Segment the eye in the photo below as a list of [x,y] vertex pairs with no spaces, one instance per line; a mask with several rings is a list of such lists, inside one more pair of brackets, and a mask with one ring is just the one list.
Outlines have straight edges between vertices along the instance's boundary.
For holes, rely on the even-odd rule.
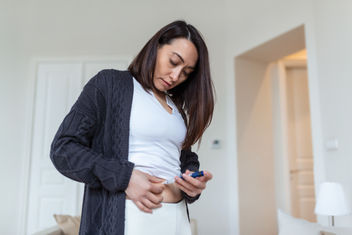
[[177,62],[174,62],[174,61],[170,59],[169,61],[171,65],[176,66],[177,64]]
[[183,71],[184,76],[188,77],[189,75],[190,74],[185,71]]

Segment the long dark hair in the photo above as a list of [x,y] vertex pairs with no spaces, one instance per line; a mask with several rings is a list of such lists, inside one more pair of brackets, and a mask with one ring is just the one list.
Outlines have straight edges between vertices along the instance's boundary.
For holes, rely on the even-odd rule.
[[167,91],[169,95],[178,108],[183,117],[187,128],[187,133],[182,148],[188,149],[199,140],[199,147],[203,133],[210,124],[212,119],[214,107],[214,87],[211,78],[207,46],[198,30],[193,26],[183,21],[175,21],[160,29],[146,44],[129,66],[128,69],[135,78],[140,82],[144,89],[156,90],[153,81],[155,67],[158,48],[166,44],[171,44],[172,40],[178,38],[185,38],[192,42],[197,49],[198,55],[198,59],[194,70],[184,82],[173,88]]

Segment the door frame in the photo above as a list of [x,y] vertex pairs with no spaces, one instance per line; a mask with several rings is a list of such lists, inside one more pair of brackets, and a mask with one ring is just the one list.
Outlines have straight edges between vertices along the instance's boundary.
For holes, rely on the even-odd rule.
[[[243,71],[239,72],[240,68],[237,67],[236,63],[243,59],[254,62],[260,62],[268,64],[295,52],[306,48],[307,52],[308,87],[309,91],[309,100],[311,115],[311,125],[313,152],[314,170],[315,193],[317,196],[318,185],[322,182],[326,180],[326,172],[324,154],[324,149],[322,131],[322,121],[320,104],[319,85],[319,77],[317,73],[317,65],[316,46],[314,30],[314,24],[306,22],[267,41],[261,43],[243,52],[236,54],[234,66],[235,94],[234,100],[235,110],[235,121],[237,122],[239,110],[238,109],[238,102],[239,102],[236,91],[241,88],[238,88],[237,80],[244,77]],[[240,156],[238,152],[238,146],[240,137],[238,131],[238,123],[235,123],[235,140],[236,142],[235,149],[237,153],[236,161],[238,166]],[[317,221],[321,223],[326,220],[321,216],[317,216]],[[238,172],[238,186],[240,183],[240,176]],[[239,212],[238,214],[238,221],[241,220]],[[238,196],[238,201],[240,201],[240,196]],[[241,223],[239,223],[239,227],[241,227]]]

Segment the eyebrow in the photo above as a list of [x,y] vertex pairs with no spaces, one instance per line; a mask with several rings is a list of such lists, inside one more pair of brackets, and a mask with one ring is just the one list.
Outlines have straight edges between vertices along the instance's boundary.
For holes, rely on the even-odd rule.
[[[180,56],[177,52],[173,52],[173,54],[177,55],[184,64],[184,60],[181,55]],[[193,70],[196,69],[194,67],[190,66],[187,67]]]

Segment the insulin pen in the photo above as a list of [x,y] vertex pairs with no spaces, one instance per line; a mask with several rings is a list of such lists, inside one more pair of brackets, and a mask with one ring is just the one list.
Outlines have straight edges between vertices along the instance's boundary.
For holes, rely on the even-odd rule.
[[[195,178],[199,177],[204,176],[204,172],[203,171],[200,171],[196,172],[189,174],[188,175],[194,178]],[[180,178],[184,179],[183,178],[183,177],[181,173]]]
[[[204,176],[204,172],[203,171],[200,171],[196,172],[189,174],[188,175],[194,178]],[[174,179],[170,180],[166,180],[162,183],[165,184],[170,184],[174,182]],[[179,177],[184,180],[183,176],[182,175],[181,173]]]

